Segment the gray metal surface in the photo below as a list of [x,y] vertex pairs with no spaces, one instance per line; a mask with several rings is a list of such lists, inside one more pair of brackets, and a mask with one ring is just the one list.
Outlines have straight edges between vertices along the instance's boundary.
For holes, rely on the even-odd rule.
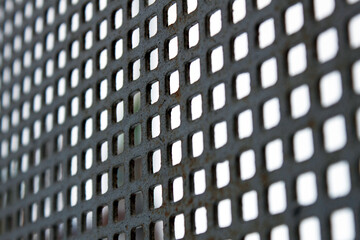
[[254,1],[248,0],[140,0],[136,1],[94,0],[29,1],[19,0],[0,0],[0,150],[0,239],[132,239],[246,239],[360,239],[359,171],[360,107],[360,2],[353,0]]

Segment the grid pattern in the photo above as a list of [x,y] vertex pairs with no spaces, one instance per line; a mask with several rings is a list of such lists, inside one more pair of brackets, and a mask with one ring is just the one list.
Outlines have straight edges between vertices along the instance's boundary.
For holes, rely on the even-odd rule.
[[0,5],[0,175],[0,239],[97,239],[101,240],[182,239],[242,239],[246,240],[269,239],[360,239],[360,233],[360,159],[360,2],[356,0],[136,0],[125,1],[105,0],[1,0]]

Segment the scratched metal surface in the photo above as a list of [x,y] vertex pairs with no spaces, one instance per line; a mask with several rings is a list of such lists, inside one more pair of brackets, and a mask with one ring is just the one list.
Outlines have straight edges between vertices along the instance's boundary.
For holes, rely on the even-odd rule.
[[0,0],[0,151],[0,239],[132,239],[234,239],[360,239],[359,171],[360,107],[360,2],[353,0],[254,1],[248,0],[137,0],[131,1],[99,0],[65,0],[55,1],[33,0]]

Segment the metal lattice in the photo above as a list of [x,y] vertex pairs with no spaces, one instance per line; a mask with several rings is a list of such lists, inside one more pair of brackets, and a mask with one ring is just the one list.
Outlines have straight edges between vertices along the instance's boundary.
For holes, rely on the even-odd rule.
[[0,145],[1,152],[0,169],[0,239],[86,239],[113,240],[210,239],[278,240],[295,239],[360,239],[360,169],[360,2],[356,0],[297,0],[281,1],[271,0],[68,0],[50,1],[38,0],[0,0]]

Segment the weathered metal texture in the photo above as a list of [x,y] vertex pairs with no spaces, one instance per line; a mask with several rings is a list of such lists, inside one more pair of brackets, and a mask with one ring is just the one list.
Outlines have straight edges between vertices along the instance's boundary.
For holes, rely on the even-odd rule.
[[[290,239],[306,239],[301,234],[301,223],[309,217],[318,218],[321,239],[336,238],[334,211],[345,209],[349,236],[360,239],[359,200],[359,125],[360,119],[359,76],[355,72],[354,63],[360,59],[360,49],[351,45],[349,21],[360,12],[360,2],[338,0],[328,16],[318,21],[315,16],[316,10],[312,0],[271,1],[269,5],[259,10],[256,1],[246,0],[246,15],[237,23],[233,23],[232,0],[198,0],[196,9],[188,15],[186,0],[157,0],[149,6],[145,0],[139,0],[139,13],[132,18],[131,1],[99,0],[103,3],[89,0],[41,1],[1,0],[0,5],[0,28],[1,132],[0,239],[122,239],[122,233],[129,239],[163,239],[174,239],[174,217],[180,214],[185,216],[185,239],[245,239],[249,233],[258,233],[261,239],[275,239],[271,232],[276,226],[283,225]],[[334,70],[340,74],[341,97],[328,107],[322,103],[320,78]],[[338,48],[335,58],[321,62],[317,47],[319,34],[330,28],[336,29]],[[292,117],[291,91],[304,84],[308,85],[310,106],[300,117]],[[317,198],[308,204],[301,204],[297,177],[306,172],[315,173],[315,192],[306,193]],[[304,25],[293,34],[286,34],[286,10],[298,2],[302,4]],[[278,212],[270,210],[269,187],[279,181],[285,183],[286,197],[285,209]],[[306,44],[305,68],[290,76],[289,50],[300,43]],[[259,48],[258,31],[259,25],[271,17],[274,21],[275,40],[264,48]],[[271,171],[267,167],[266,144],[280,138],[282,146],[276,159],[284,162]],[[256,171],[245,180],[241,177],[240,155],[250,149],[254,151]],[[244,220],[245,205],[243,194],[255,190],[257,214],[249,221]],[[345,171],[334,180],[341,182],[340,190],[334,190],[339,197],[331,195],[329,167],[340,161]],[[276,58],[275,72],[264,73],[276,81],[268,87],[262,85],[261,64],[272,57]],[[232,223],[227,227],[219,227],[218,203],[225,199],[231,199],[231,219],[228,214],[223,221]],[[250,121],[245,130],[254,129],[242,139],[239,138],[238,115],[247,109],[251,109]],[[195,209],[206,207],[207,228],[203,234],[196,234]],[[205,169],[206,189],[203,194],[194,194],[194,171]],[[192,157],[192,133],[203,132],[203,151],[200,156]],[[215,124],[226,121],[226,145],[216,148]],[[221,31],[210,37],[210,14],[221,9]],[[197,120],[191,120],[191,98],[201,93],[202,114]],[[199,23],[199,43],[189,49],[187,31],[195,23]],[[173,202],[173,182],[176,177],[183,177],[183,197],[178,202]],[[200,80],[190,84],[190,61],[200,58]],[[181,163],[172,166],[172,144],[181,139]],[[170,108],[180,105],[181,125],[172,130]],[[162,206],[154,210],[152,189],[161,183],[162,188]],[[151,154],[157,149],[161,149],[161,169],[152,174]],[[167,51],[168,41],[175,35],[178,40],[178,53],[171,61]],[[179,71],[179,87],[175,93],[170,94],[169,74]],[[344,135],[338,136],[340,143],[335,150],[327,146],[334,137],[330,134],[345,129],[345,143],[341,144]],[[214,59],[221,69],[213,73],[211,52],[218,46],[222,46],[223,55]],[[160,115],[160,135],[153,139],[150,118]],[[159,81],[159,100],[151,104],[150,83]],[[263,103],[273,98],[278,98],[279,107],[271,108],[271,114],[263,113]],[[280,106],[280,120],[268,129],[264,128],[264,117],[274,117]],[[176,22],[167,27],[167,9],[176,3]],[[157,32],[152,38],[148,36],[148,20],[157,15]],[[311,138],[300,139],[300,145],[294,139],[295,134],[302,129],[311,129]],[[230,183],[226,181],[226,163],[223,172],[217,173],[215,164],[228,160]],[[212,95],[213,87],[224,82],[225,106],[221,95]],[[151,71],[150,52],[158,48],[158,65]],[[132,30],[139,28],[139,45],[132,50]],[[86,201],[85,181],[92,179],[92,198]],[[117,123],[116,104],[123,101],[124,117]],[[330,133],[325,133],[325,122],[337,115],[336,122]],[[115,60],[115,42],[122,38],[122,56]],[[100,112],[107,110],[107,127],[100,131]],[[99,40],[100,24],[107,19],[107,33],[103,40]],[[136,60],[140,60],[140,77],[135,81],[132,68]],[[100,81],[107,78],[107,93],[103,100],[100,94]],[[91,87],[93,105],[86,109],[85,93]],[[93,31],[91,48],[87,49],[84,38],[89,29]],[[247,40],[234,48],[235,37],[247,32]],[[86,62],[92,57],[92,77],[85,78]],[[117,154],[117,136],[124,133],[123,151]],[[101,160],[101,144],[107,141],[108,160]],[[295,144],[299,145],[299,154],[309,152],[308,159],[295,159]],[[123,69],[123,86],[118,90],[116,78],[119,69]],[[107,62],[103,70],[98,70],[106,60],[99,61],[100,52],[107,48]],[[238,98],[246,83],[248,75],[250,79],[251,91]],[[92,148],[93,164],[87,170],[86,152]],[[90,21],[85,20],[86,5],[91,2],[93,6]],[[100,185],[103,172],[108,174],[108,190]],[[86,230],[86,215],[92,211],[92,229]],[[125,199],[125,209],[117,213],[116,208],[118,199]],[[237,75],[246,73],[244,85],[236,86]],[[236,62],[241,51],[238,47],[248,49],[246,56]],[[78,83],[71,73],[75,68],[79,72]],[[137,112],[138,99],[132,97],[140,91],[140,108]],[[73,41],[78,41],[78,56],[72,47]],[[163,228],[155,231],[156,221],[162,221]],[[92,125],[85,130],[87,118],[92,118]],[[59,29],[62,23],[66,24],[65,36]],[[122,9],[122,18],[114,17],[118,9]],[[78,14],[79,28],[73,20],[74,14]],[[63,49],[66,62],[58,57]],[[63,198],[63,210],[58,195],[61,191]],[[219,179],[224,180],[224,187],[218,188]],[[213,110],[213,101],[219,104],[219,109]],[[53,34],[54,44],[47,37],[49,33]],[[64,90],[58,81],[65,78]],[[324,8],[334,1],[325,1]],[[303,63],[297,54],[298,66]],[[122,26],[115,29],[121,18]],[[71,166],[71,158],[78,160]],[[325,50],[331,52],[331,46],[327,46]],[[243,1],[238,1],[238,11]],[[30,63],[25,63],[29,53]],[[76,96],[79,102],[71,102]]]

